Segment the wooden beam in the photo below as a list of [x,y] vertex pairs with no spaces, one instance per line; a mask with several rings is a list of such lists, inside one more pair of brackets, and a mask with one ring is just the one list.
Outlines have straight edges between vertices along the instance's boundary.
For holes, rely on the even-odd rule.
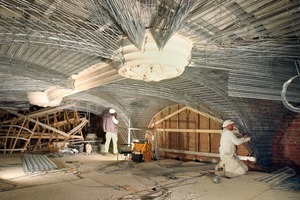
[[[50,114],[54,113],[63,109],[69,108],[74,106],[76,105],[65,105],[67,106],[63,106],[49,109],[43,109],[38,111],[32,112],[32,113],[25,116],[29,117],[40,117],[45,115],[46,114]],[[13,120],[8,120],[0,122],[0,124],[6,124],[11,122]],[[24,117],[19,116],[20,117],[16,119],[19,120],[20,120]],[[8,110],[7,110],[8,112],[10,111]]]
[[187,109],[194,112],[209,118],[212,119],[217,122],[222,123],[223,123],[223,120],[219,118],[215,117],[211,115],[200,111],[189,106],[186,106]]
[[[49,139],[51,138],[51,134],[47,133],[46,135],[46,133],[42,135],[33,135],[31,138],[32,139],[40,139],[38,138],[45,139]],[[69,139],[70,138],[82,138],[82,136],[80,135],[70,135]],[[61,140],[65,140],[66,137],[59,135],[55,138]],[[23,137],[29,137],[29,134],[22,134]],[[0,138],[4,138],[7,136],[0,136]],[[43,134],[42,133],[38,133],[39,134]],[[37,133],[35,132],[35,134],[37,134]]]
[[37,111],[34,112],[28,115],[25,116],[29,117],[37,117],[44,116],[46,114],[50,114],[54,113],[58,111],[60,111],[67,108],[73,107],[75,105],[70,104],[72,105],[67,105],[59,107],[57,107],[49,109],[44,109]]
[[218,133],[220,134],[222,130],[218,130],[202,129],[170,129],[159,128],[155,129],[156,131],[163,132],[186,132],[201,133]]
[[151,124],[151,127],[153,127],[158,124],[174,116],[183,111],[187,109],[187,106],[185,106],[180,109],[174,112],[159,120]]
[[27,149],[19,149],[13,148],[15,149],[0,149],[0,151],[5,151],[3,152],[8,151],[23,151]]
[[21,137],[13,136],[0,136],[0,139],[4,139],[9,138],[18,139],[28,141],[31,139]]
[[75,133],[83,128],[88,122],[89,121],[85,118],[81,118],[81,123],[75,127],[70,131],[67,133],[68,135],[69,136]]
[[[169,149],[159,148],[159,151],[163,151],[173,153],[178,153],[194,155],[199,155],[209,157],[219,158],[220,156],[219,154],[215,153],[199,152],[193,151],[181,150],[173,149]],[[240,160],[250,161],[252,162],[256,162],[256,157],[246,156],[238,156]]]

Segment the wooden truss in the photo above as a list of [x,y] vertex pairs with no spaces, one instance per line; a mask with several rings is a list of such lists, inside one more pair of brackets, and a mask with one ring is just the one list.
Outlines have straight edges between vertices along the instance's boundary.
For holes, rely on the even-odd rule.
[[55,141],[63,147],[66,142],[81,140],[84,140],[83,133],[83,129],[88,122],[84,114],[80,114],[74,109],[66,109],[71,106],[66,107],[60,107],[40,110],[24,115],[11,110],[6,110],[13,115],[12,119],[7,120],[0,123],[0,149],[4,154],[8,153],[12,154],[14,151],[18,151],[22,152],[27,151],[32,151],[48,150]]

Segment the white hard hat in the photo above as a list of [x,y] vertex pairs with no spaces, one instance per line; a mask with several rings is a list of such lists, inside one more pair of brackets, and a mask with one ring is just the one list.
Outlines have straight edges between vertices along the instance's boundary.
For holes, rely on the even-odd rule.
[[112,107],[110,110],[109,108],[109,113],[113,114],[116,113],[116,109],[115,111]]
[[231,124],[234,124],[234,122],[230,120],[225,120],[223,123],[222,127],[224,127],[222,128],[226,127]]

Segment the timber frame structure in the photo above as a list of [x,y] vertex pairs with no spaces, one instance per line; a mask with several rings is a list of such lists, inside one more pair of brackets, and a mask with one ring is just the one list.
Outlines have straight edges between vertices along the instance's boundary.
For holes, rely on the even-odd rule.
[[88,122],[85,115],[76,111],[75,107],[70,110],[71,105],[62,107],[43,109],[24,115],[12,110],[5,110],[13,115],[13,117],[0,123],[0,149],[4,154],[9,153],[11,154],[16,151],[22,152],[26,151],[27,152],[43,151],[44,150],[48,151],[52,149],[55,142],[60,146],[55,146],[56,150],[64,147],[66,143],[76,141],[84,140],[83,129]]
[[[219,159],[219,150],[220,134],[222,130],[222,124],[223,120],[197,110],[189,106],[183,105],[173,105],[161,111],[154,116],[148,126],[154,130],[146,133],[146,137],[156,146],[159,155],[163,157],[177,158],[181,160],[190,160],[211,161]],[[241,160],[256,161],[256,158],[249,156],[249,151],[247,146],[241,145],[236,148]],[[155,142],[153,138],[157,138]],[[151,136],[155,134],[155,137]]]

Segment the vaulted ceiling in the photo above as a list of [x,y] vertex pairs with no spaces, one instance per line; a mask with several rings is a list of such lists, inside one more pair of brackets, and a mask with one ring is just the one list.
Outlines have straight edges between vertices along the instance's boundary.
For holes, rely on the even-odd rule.
[[[281,99],[282,86],[289,79],[299,74],[298,63],[300,55],[300,2],[296,0],[206,0],[197,1],[189,0],[84,0],[0,0],[0,107],[6,109],[29,110],[29,93],[45,94],[51,100],[61,99],[61,105],[74,105],[79,109],[98,114],[109,107],[115,108],[124,121],[134,127],[146,127],[153,116],[162,109],[175,104],[185,104],[221,119],[230,118],[237,121],[240,127],[251,134],[275,130],[288,109],[283,106]],[[121,38],[127,36],[137,48],[141,48],[145,32],[149,28],[157,30],[154,35],[158,47],[162,48],[175,33],[189,39],[193,45],[190,61],[183,74],[178,77],[157,82],[140,81],[122,77],[112,63],[118,58]],[[294,103],[300,103],[299,80],[295,78],[289,88],[288,100]]]

